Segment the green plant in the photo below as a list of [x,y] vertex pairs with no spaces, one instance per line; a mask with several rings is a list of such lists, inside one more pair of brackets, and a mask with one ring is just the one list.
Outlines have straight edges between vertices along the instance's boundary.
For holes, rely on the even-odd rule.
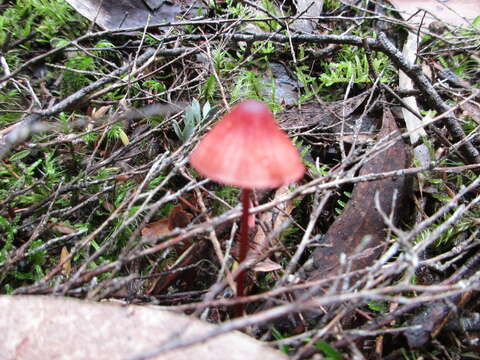
[[0,92],[0,110],[4,110],[0,114],[0,125],[4,125],[9,124],[19,119],[22,113],[13,112],[9,112],[8,110],[15,110],[21,107],[23,102],[18,89],[14,89],[8,90],[3,89]]
[[[436,239],[431,248],[433,251],[441,252],[448,248],[454,246],[459,236],[466,234],[472,233],[477,229],[478,225],[476,221],[480,216],[480,211],[477,206],[474,210],[466,212],[457,222],[443,231],[440,236]],[[444,216],[417,236],[415,240],[416,243],[420,242],[428,238],[436,228],[449,219],[453,214],[453,212]]]
[[[280,233],[278,237],[282,244],[286,247],[290,247],[290,246],[294,247],[298,244],[298,240],[301,235],[301,229],[296,225],[292,224],[286,228]],[[288,265],[289,258],[288,260],[288,258],[284,258],[283,260],[282,258],[282,263],[286,268]],[[285,261],[284,265],[283,261]]]
[[335,0],[324,0],[323,9],[324,12],[327,13],[334,11],[334,10],[343,5],[341,1]]
[[468,56],[468,54],[460,53],[462,54],[458,54],[447,56],[440,56],[438,59],[442,66],[448,69],[448,71],[451,71],[460,78],[468,80],[471,78],[471,74],[476,72],[478,70],[480,63],[478,59]]
[[125,146],[129,144],[129,139],[127,135],[123,129],[123,124],[118,122],[113,124],[112,124],[107,133],[107,137],[112,140],[121,140],[123,144]]
[[[230,186],[224,186],[215,191],[215,193],[218,197],[222,199],[228,204],[233,207],[238,203],[238,199],[240,194],[240,189],[236,187]],[[215,202],[214,211],[215,214],[220,214],[228,210],[228,207],[224,204],[219,201]]]
[[[4,43],[7,37],[7,33],[12,34],[12,40],[16,40],[24,38],[34,30],[41,35],[35,39],[41,42],[49,42],[51,38],[55,35],[65,34],[74,37],[81,33],[87,26],[87,20],[83,18],[70,7],[67,2],[60,0],[17,0],[5,10],[0,18],[0,43]],[[29,48],[28,43],[22,46]]]
[[96,54],[99,56],[105,57],[109,57],[115,54],[115,58],[118,58],[118,54],[108,50],[115,48],[115,45],[111,42],[105,39],[102,39],[95,44],[94,47],[96,50]]
[[[302,84],[300,97],[299,98],[299,104],[309,99],[317,94],[319,90],[319,86],[317,77],[312,75],[311,69],[306,65],[299,65],[295,67],[295,75],[299,83]],[[300,57],[306,56],[302,47],[300,50]]]
[[[268,31],[273,32],[280,30],[280,24],[275,20],[271,20],[269,21],[259,21],[254,24],[264,31]],[[275,4],[269,0],[260,0],[260,6],[271,14],[278,16],[282,15]],[[264,18],[267,16],[262,12],[258,11],[256,14],[256,18]]]
[[202,123],[208,116],[210,112],[211,107],[208,101],[204,104],[202,109],[198,100],[194,99],[189,107],[185,111],[184,119],[183,124],[183,130],[177,121],[173,120],[173,127],[176,134],[181,141],[185,142],[192,136],[194,132]]
[[388,311],[388,306],[387,302],[383,301],[372,300],[367,303],[369,309],[380,313],[384,313]]
[[[46,263],[46,251],[44,250],[34,252],[25,258],[24,262],[13,271],[9,272],[9,276],[14,279],[22,281],[27,280],[36,281],[41,279],[44,275],[43,265],[47,264]],[[28,251],[30,252],[41,246],[44,242],[39,239],[31,241],[28,247]],[[0,263],[6,259],[7,250],[5,245],[0,252]],[[8,292],[8,287],[6,289]],[[0,227],[1,230],[1,224]]]
[[404,359],[407,360],[418,360],[423,359],[423,356],[420,356],[418,352],[416,351],[406,350],[405,348],[401,348],[401,353]]
[[262,90],[265,86],[263,79],[257,72],[249,70],[241,70],[235,78],[235,84],[231,94],[233,100],[236,101],[240,99],[246,98],[251,99],[262,99]]
[[318,340],[315,342],[315,346],[324,353],[325,357],[322,359],[327,360],[341,360],[344,358],[343,357],[339,351],[331,346],[323,340]]
[[209,99],[213,99],[215,97],[217,89],[217,85],[216,80],[214,75],[213,74],[208,76],[202,88],[201,92],[205,98]]
[[[147,189],[153,189],[157,186],[163,181],[165,180],[165,176],[161,175],[159,175],[151,180],[148,184]],[[169,212],[165,213],[168,214],[168,213]]]
[[148,80],[143,82],[143,87],[145,87],[151,91],[156,95],[165,91],[166,91],[167,88],[164,82],[158,81],[159,80],[155,80],[151,79],[153,80]]
[[[274,327],[273,326],[271,330],[272,332],[272,336],[277,340],[283,340],[285,337]],[[289,354],[290,348],[290,346],[286,345],[280,345],[279,347],[280,351],[284,352],[285,354]]]
[[[363,49],[356,49],[350,46],[343,46],[337,57],[338,61],[325,64],[324,71],[319,78],[321,85],[325,87],[329,87],[336,84],[343,83],[348,83],[352,81],[355,83],[367,83],[371,82],[369,74],[369,66],[366,54]],[[376,53],[372,59],[372,64],[376,73],[379,74],[383,71],[382,82],[388,82],[395,76],[395,72],[386,55],[382,53]]]
[[268,62],[268,58],[267,55],[272,54],[277,50],[271,41],[257,41],[253,43],[251,51],[257,53],[261,55],[265,55],[265,56],[258,59],[255,61],[263,61],[266,63]]
[[43,164],[41,169],[40,167],[40,171],[44,176],[44,178],[49,186],[53,186],[55,184],[59,182],[63,179],[63,170],[59,169],[55,154],[54,152],[46,152],[44,156]]
[[66,63],[66,67],[70,69],[64,71],[64,75],[62,83],[64,89],[69,92],[73,92],[78,90],[83,87],[89,84],[91,80],[89,75],[85,73],[89,71],[93,71],[95,67],[93,58],[88,56],[80,56],[80,55],[70,59]]
[[212,55],[213,63],[217,72],[220,74],[225,71],[229,71],[233,69],[234,67],[234,62],[232,58],[228,52],[225,49],[221,48],[216,48],[212,50]]
[[350,192],[344,191],[343,191],[342,195],[342,199],[338,199],[337,202],[338,207],[335,207],[335,211],[338,215],[342,214],[347,203],[348,199],[350,199],[352,194]]
[[0,232],[4,240],[3,245],[0,251],[0,262],[6,261],[6,255],[12,248],[12,243],[15,236],[18,230],[17,224],[18,226],[19,217],[16,217],[12,220],[8,220],[4,217],[0,216]]
[[239,2],[234,0],[227,0],[226,3],[227,7],[227,11],[225,12],[231,16],[236,18],[247,19],[252,17],[252,10],[248,7],[243,5]]
[[312,173],[319,176],[328,176],[329,167],[324,164],[320,165],[317,158],[316,162],[311,161],[311,157],[310,154],[312,146],[308,144],[309,145],[304,145],[303,141],[298,139],[297,137],[293,137],[293,142],[297,148],[298,148],[303,162]]

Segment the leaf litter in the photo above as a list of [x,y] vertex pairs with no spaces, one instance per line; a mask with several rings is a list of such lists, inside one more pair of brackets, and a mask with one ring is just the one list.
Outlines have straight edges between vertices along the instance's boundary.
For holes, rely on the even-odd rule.
[[[375,57],[368,45],[385,52],[398,67],[398,54],[376,43],[364,22],[374,9],[385,24],[375,23],[376,30],[395,23],[388,36],[401,50],[400,29],[414,24],[401,21],[388,3],[367,8],[347,2],[319,2],[299,1],[281,6],[251,3],[243,4],[186,2],[124,1],[117,5],[109,2],[71,2],[79,12],[106,31],[98,31],[92,24],[80,42],[62,43],[50,53],[65,69],[49,67],[56,78],[33,70],[42,83],[32,82],[34,91],[40,89],[42,110],[2,125],[0,143],[4,196],[0,203],[0,229],[6,240],[0,246],[0,283],[4,293],[65,295],[98,300],[116,299],[184,311],[219,325],[204,331],[212,338],[233,329],[248,328],[251,335],[268,339],[295,358],[318,352],[324,355],[361,351],[365,357],[383,358],[431,343],[462,320],[444,304],[452,304],[463,312],[474,311],[475,271],[478,228],[477,164],[462,164],[462,145],[452,144],[461,132],[451,133],[438,122],[419,131],[418,126],[435,118],[432,113],[410,126],[408,110],[395,119],[389,107],[405,105],[400,100],[409,91],[419,111],[432,110],[425,98],[443,97],[458,105],[451,110],[468,134],[463,140],[478,147],[475,131],[478,96],[462,77],[478,80],[471,44],[459,41],[476,35],[446,25],[440,38],[425,24],[411,31],[410,43],[419,46],[405,51],[405,58],[422,64],[439,93],[418,93],[424,86],[407,70],[397,89],[395,79],[388,79],[388,86],[399,95],[383,94],[383,117],[368,102],[383,90],[373,85],[377,64],[368,81],[352,76],[347,84],[329,78],[331,85],[322,86],[319,73],[340,70],[345,49],[354,45],[370,62]],[[239,213],[237,192],[201,179],[186,163],[187,156],[203,134],[230,106],[245,97],[263,100],[275,111],[278,122],[295,140],[310,173],[296,185],[257,193],[251,216],[252,256],[247,316],[229,321],[237,301],[232,275],[236,270],[236,224]],[[25,111],[28,101],[17,93],[20,72],[30,71],[28,58],[24,66],[9,56],[9,40],[2,46],[13,72],[2,62],[5,74],[3,84],[12,100],[1,104],[3,110]],[[49,308],[51,299],[0,297],[10,310],[20,307]],[[76,308],[84,307],[83,317],[102,310],[89,303],[59,302],[55,308],[69,307],[69,318],[75,318]],[[68,69],[70,56],[91,57],[97,60],[95,69]],[[71,74],[87,73],[89,88],[58,87]],[[299,322],[271,334],[267,325],[296,314]],[[142,356],[159,347],[157,341],[136,333],[131,339],[145,339],[148,345],[131,356]],[[177,334],[180,320],[168,318],[167,334]],[[241,358],[245,347],[254,349],[254,343],[242,346],[221,340],[229,349],[237,347]],[[429,160],[418,161],[417,146],[427,149]],[[16,349],[31,355],[32,347],[21,341]],[[307,239],[307,249],[297,257],[295,248]],[[310,324],[301,319],[306,310],[316,315]],[[133,315],[133,324],[146,331],[150,328]],[[119,316],[105,306],[105,321]],[[452,1],[441,6],[463,14]],[[69,321],[56,327],[71,335]],[[466,58],[461,58],[451,44],[465,50]],[[342,35],[330,35],[329,28],[345,31]],[[109,41],[97,45],[93,40],[98,36]],[[206,340],[199,335],[192,335],[191,342]],[[171,347],[186,345],[170,339]],[[353,186],[351,197],[341,197]],[[376,307],[372,298],[385,304]],[[399,341],[389,333],[399,332]],[[368,346],[374,338],[378,347]],[[454,345],[447,351],[460,352]],[[361,69],[361,56],[355,58]]]

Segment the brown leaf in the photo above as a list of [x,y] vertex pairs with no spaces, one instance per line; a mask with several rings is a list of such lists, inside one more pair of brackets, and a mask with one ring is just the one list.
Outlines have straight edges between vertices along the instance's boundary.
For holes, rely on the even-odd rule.
[[155,221],[146,225],[141,231],[142,236],[147,236],[151,235],[160,236],[165,234],[169,232],[169,219],[165,218]]
[[188,286],[194,283],[197,278],[198,272],[191,269],[188,266],[197,262],[203,258],[205,258],[205,252],[209,243],[203,241],[191,243],[188,247],[187,246],[177,260],[177,262],[168,268],[167,271],[176,269],[178,270],[165,274],[161,274],[152,281],[146,293],[150,295],[153,294],[159,294],[171,285],[175,281],[180,278]]
[[317,102],[303,104],[300,108],[295,107],[287,110],[281,113],[276,118],[283,129],[293,129],[309,127],[314,125],[318,127],[324,128],[328,131],[336,131],[338,130],[331,128],[336,124],[352,115],[355,110],[362,104],[370,93],[370,91],[366,91],[358,95],[348,99],[329,103],[320,104]]
[[258,262],[253,268],[252,270],[256,272],[269,272],[278,271],[283,269],[281,265],[269,259],[266,259],[266,260]]
[[[332,272],[338,272],[340,254],[345,253],[348,259],[352,261],[352,270],[369,266],[383,250],[385,235],[385,225],[375,206],[374,200],[375,194],[379,193],[380,204],[384,213],[389,214],[392,210],[392,200],[394,192],[398,191],[394,211],[397,217],[403,201],[409,190],[406,177],[401,176],[369,182],[363,182],[356,184],[351,198],[348,202],[343,212],[329,228],[324,241],[330,247],[317,247],[312,256],[312,262],[303,268],[303,275],[307,278],[318,278],[327,276]],[[360,175],[383,172],[406,168],[409,162],[405,145],[401,139],[392,146],[379,154],[365,164],[360,171]],[[383,126],[379,137],[387,135],[398,130],[390,110],[385,109],[383,119]],[[366,235],[371,237],[368,247],[360,254],[354,253]]]
[[94,120],[98,120],[103,117],[104,117],[107,112],[111,107],[111,105],[106,105],[104,106],[99,107],[101,108],[96,108],[92,109],[91,118]]
[[178,204],[178,205],[174,206],[171,211],[168,218],[168,228],[171,230],[175,228],[183,228],[189,225],[191,221],[193,216],[189,213],[184,210],[183,209],[182,205]]
[[51,227],[53,228],[53,229],[58,231],[63,234],[69,234],[76,233],[78,230],[70,226],[64,225],[66,224],[57,223]]
[[148,224],[143,228],[141,232],[142,236],[146,236],[151,235],[159,236],[163,235],[167,233],[171,230],[175,228],[183,228],[189,225],[193,216],[193,215],[183,210],[182,204],[178,204],[173,207],[170,211],[168,218],[164,218],[153,222]]
[[[289,200],[284,202],[283,202],[277,206],[278,212],[274,212],[272,211],[261,214],[259,221],[264,222],[270,229],[269,233],[274,232],[287,220],[294,208],[293,200]],[[253,261],[262,256],[262,254],[272,246],[276,246],[278,241],[276,238],[272,238],[265,234],[262,228],[260,226],[250,242],[250,247],[248,257],[247,255],[248,260]],[[281,198],[291,192],[289,186],[282,186],[275,191],[274,199]],[[262,268],[259,263],[254,269],[255,270]],[[269,259],[265,259],[264,264]],[[261,272],[265,270],[257,270]]]
[[143,228],[141,232],[142,236],[146,236],[151,235],[160,236],[165,234],[169,232],[175,228],[183,228],[189,225],[193,216],[193,215],[187,212],[183,209],[182,205],[178,204],[173,207],[170,212],[168,218],[164,218],[153,222],[148,224]]
[[[66,298],[35,296],[0,296],[0,312],[2,316],[0,323],[0,332],[2,336],[0,343],[0,352],[2,359],[31,360],[56,359],[82,360],[87,359],[105,360],[130,359],[156,349],[162,345],[181,340],[190,339],[210,333],[216,329],[215,325],[202,322],[194,318],[152,307],[122,306],[106,303],[97,303]],[[239,332],[230,332],[194,345],[169,351],[156,356],[148,357],[150,359],[175,360],[258,359],[268,360],[287,359],[287,356]]]
[[[142,230],[142,236],[153,235],[159,236],[167,233],[175,228],[184,228],[190,224],[193,215],[185,211],[181,204],[177,204],[170,211],[168,218],[159,220],[150,224]],[[178,261],[167,269],[168,270],[183,268],[199,260],[204,253],[206,242],[193,243],[187,240],[178,244],[174,247],[179,254]],[[159,275],[152,280],[146,294],[157,294],[161,292],[180,276],[184,277],[185,281],[190,283],[195,280],[196,272],[178,271],[171,273]]]
[[72,261],[68,260],[64,262],[65,259],[70,255],[68,249],[64,246],[61,251],[60,258],[60,262],[63,263],[62,268],[62,274],[68,277],[71,273],[71,262]]

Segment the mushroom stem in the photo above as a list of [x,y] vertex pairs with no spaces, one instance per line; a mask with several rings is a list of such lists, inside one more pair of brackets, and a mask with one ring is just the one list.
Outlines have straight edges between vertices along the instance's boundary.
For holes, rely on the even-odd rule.
[[[252,189],[243,189],[241,194],[242,208],[242,213],[240,235],[239,258],[239,264],[241,265],[245,260],[247,256],[249,243],[248,238],[248,221],[250,202],[250,196]],[[237,277],[237,297],[242,297],[244,294],[245,286],[246,270],[242,270]],[[242,303],[238,303],[236,307],[235,311],[237,318],[243,315],[244,307]]]

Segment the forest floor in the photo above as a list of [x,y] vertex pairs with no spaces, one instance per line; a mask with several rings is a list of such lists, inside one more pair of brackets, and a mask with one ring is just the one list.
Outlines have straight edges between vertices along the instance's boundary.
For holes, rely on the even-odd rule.
[[[238,329],[279,349],[293,359],[479,359],[480,217],[480,137],[480,16],[461,20],[462,26],[442,21],[433,10],[410,17],[386,1],[295,1],[202,1],[165,2],[156,13],[143,3],[136,8],[107,7],[109,2],[84,1],[83,17],[64,1],[16,0],[0,6],[0,294],[25,295],[47,294],[99,301],[114,298],[126,303],[155,305],[190,314],[216,324],[232,324],[227,331]],[[298,150],[307,171],[300,181],[274,189],[253,191],[251,215],[249,262],[239,265],[237,240],[241,213],[240,189],[205,179],[189,165],[189,156],[199,141],[239,100],[256,99],[267,104]],[[237,298],[235,277],[247,266],[246,297]],[[235,318],[238,301],[244,302],[244,316]]]

